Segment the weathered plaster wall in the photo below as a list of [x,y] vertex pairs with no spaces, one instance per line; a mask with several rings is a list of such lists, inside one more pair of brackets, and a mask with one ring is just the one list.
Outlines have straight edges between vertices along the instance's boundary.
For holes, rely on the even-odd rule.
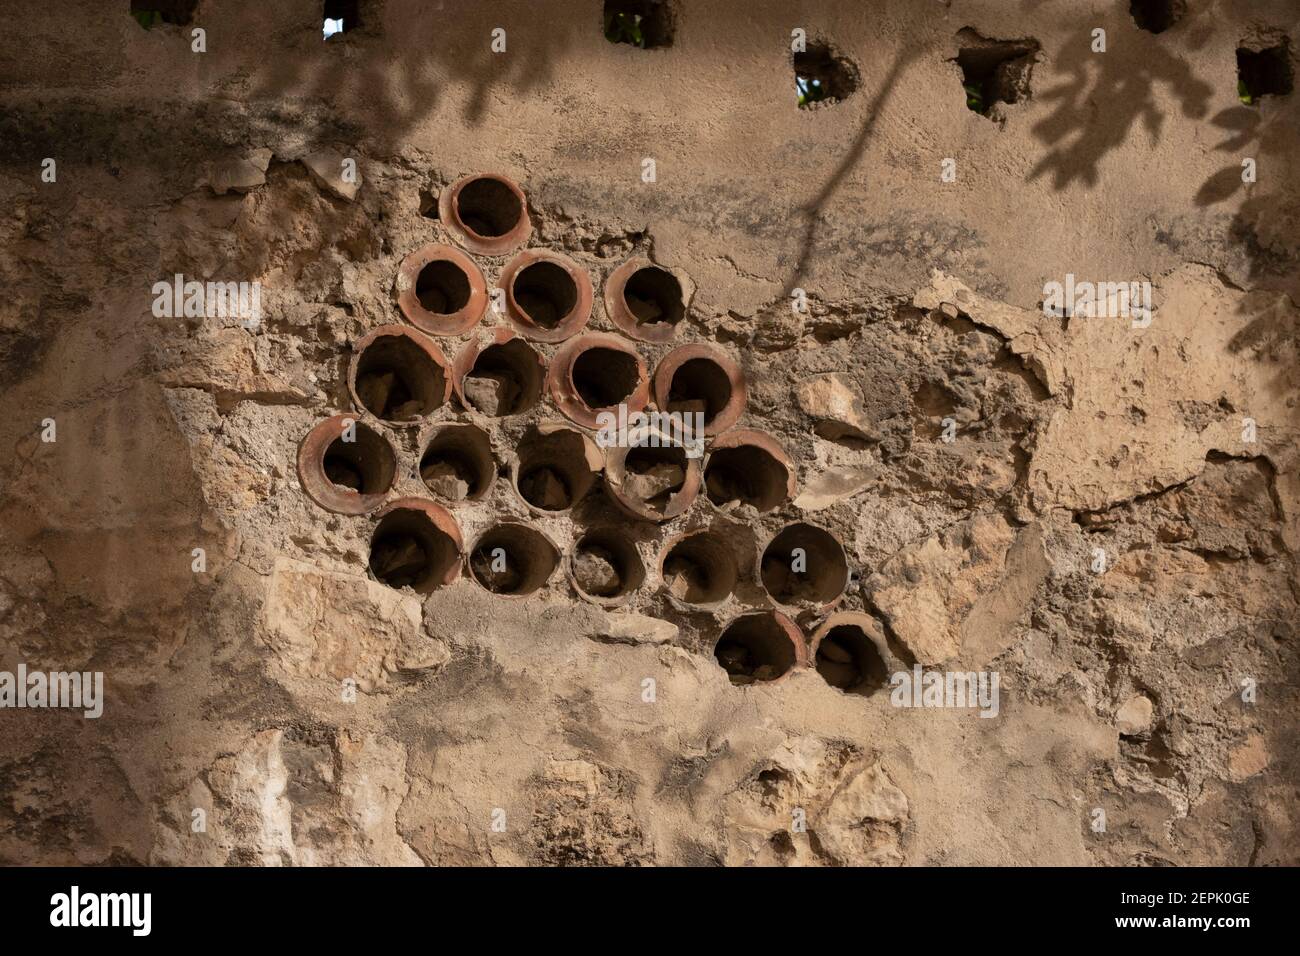
[[[0,38],[0,389],[0,665],[104,671],[108,697],[101,720],[55,711],[0,711],[0,859],[10,862],[373,863],[1295,863],[1297,443],[1297,93],[1242,107],[1236,91],[1236,47],[1300,29],[1294,3],[1190,1],[1182,21],[1158,36],[1136,29],[1123,2],[682,3],[672,48],[647,52],[603,40],[598,2],[367,3],[362,32],[322,44],[317,3],[201,2],[207,52],[195,55],[180,27],[139,28],[121,4],[85,1],[16,22]],[[891,708],[888,693],[843,695],[809,667],[776,684],[732,687],[710,650],[725,618],[764,599],[755,586],[714,612],[687,612],[664,599],[654,572],[629,609],[612,613],[578,601],[562,575],[527,601],[502,600],[463,578],[423,599],[367,577],[370,518],[330,516],[304,496],[294,469],[297,442],[319,418],[351,408],[345,373],[351,343],[399,316],[393,286],[400,259],[423,243],[456,238],[421,209],[448,183],[478,170],[508,174],[528,193],[535,246],[563,250],[589,270],[598,292],[591,328],[612,332],[598,293],[610,271],[634,251],[691,277],[696,294],[677,340],[714,342],[738,359],[751,383],[743,426],[770,430],[795,461],[803,499],[769,515],[719,514],[702,498],[685,518],[632,532],[648,559],[681,530],[718,523],[745,553],[786,522],[806,518],[839,534],[856,575],[841,609],[871,614],[893,663],[999,671],[1001,714]],[[966,109],[955,57],[960,29],[1040,42],[1029,96],[991,120]],[[151,285],[174,274],[262,284],[263,326],[153,317]],[[1043,285],[1066,275],[1154,284],[1152,325],[1044,317]],[[796,109],[788,39],[798,26],[856,63],[859,90],[837,105]],[[816,433],[828,410],[806,386],[833,372],[855,397],[870,440],[850,447]],[[327,148],[358,159],[361,189],[344,199],[300,162]],[[487,501],[453,509],[468,540],[498,516],[528,514],[502,481]],[[213,183],[258,150],[271,151],[263,182],[219,195]],[[538,521],[564,547],[584,521],[616,521],[598,495],[574,516]],[[559,417],[545,406],[525,420],[487,424],[504,463],[527,422]],[[810,315],[790,312],[791,288],[807,290]],[[1258,159],[1258,183],[1240,183],[1241,158]],[[789,833],[792,808],[805,809],[811,833]],[[492,28],[507,29],[507,52],[490,52]],[[416,438],[388,431],[409,463]],[[1107,29],[1107,53],[1090,51],[1093,28]],[[938,438],[947,416],[961,426],[952,445]],[[493,281],[506,257],[476,257]],[[41,182],[43,158],[57,159],[57,182]],[[361,684],[355,703],[339,699],[347,677]],[[472,420],[454,401],[436,420]],[[956,159],[956,182],[940,182],[943,159]],[[41,442],[43,419],[57,421],[57,442]],[[452,355],[477,332],[439,343]],[[397,492],[423,493],[412,473]]]

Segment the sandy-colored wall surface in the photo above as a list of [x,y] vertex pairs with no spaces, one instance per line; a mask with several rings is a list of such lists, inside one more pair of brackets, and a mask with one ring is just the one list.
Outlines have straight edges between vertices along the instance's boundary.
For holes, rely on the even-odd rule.
[[[1300,288],[1300,92],[1241,102],[1236,50],[1280,47],[1296,72],[1300,11],[1292,0],[1188,0],[1167,31],[1140,30],[1121,0],[909,0],[807,3],[681,0],[670,47],[646,50],[604,39],[600,0],[362,1],[362,26],[323,43],[319,1],[201,0],[192,25],[140,27],[122,2],[70,1],[9,21],[0,39],[0,668],[103,673],[103,716],[60,709],[0,709],[0,863],[301,864],[1272,864],[1297,862],[1297,553],[1300,543],[1297,305]],[[519,415],[488,417],[455,395],[419,422],[389,425],[357,406],[347,381],[355,344],[376,327],[401,323],[399,265],[425,243],[466,244],[436,208],[440,192],[474,172],[509,176],[527,195],[531,249],[568,255],[594,287],[588,331],[617,335],[651,371],[675,346],[703,342],[737,363],[749,392],[736,428],[763,431],[788,455],[795,488],[769,510],[730,504],[709,480],[685,513],[659,523],[620,513],[601,473],[570,511],[542,514],[516,492],[521,446],[565,417],[549,396]],[[334,515],[303,492],[298,446],[318,421],[348,413],[391,443],[398,473],[386,498],[436,498],[417,467],[429,436],[452,421],[486,431],[499,475],[479,499],[446,503],[467,550],[500,520],[529,522],[562,556],[548,583],[524,598],[491,593],[466,569],[428,594],[386,586],[370,566],[377,514]],[[781,608],[799,629],[800,664],[777,680],[732,683],[714,648],[732,619],[776,608],[760,554],[783,527],[800,522],[828,531],[843,549],[842,593]],[[807,644],[830,613],[851,614],[886,670],[997,673],[998,709],[895,707],[890,687],[845,694]],[[690,306],[670,342],[634,342],[611,321],[603,290],[616,267],[640,256],[679,276]],[[983,115],[968,108],[958,58],[964,34],[1037,43],[1024,95]],[[582,599],[564,568],[577,540],[599,528],[635,546],[646,580],[615,608]],[[708,528],[732,551],[737,580],[718,601],[692,605],[659,558],[677,536]],[[174,277],[259,284],[261,320],[155,315],[154,283]],[[1066,278],[1151,284],[1151,321],[1044,314],[1044,287]],[[857,89],[840,101],[797,107],[790,45],[796,28],[852,63]],[[469,331],[435,339],[449,360],[511,324],[493,309]],[[492,289],[515,253],[470,256]],[[531,343],[549,364],[563,344]]]

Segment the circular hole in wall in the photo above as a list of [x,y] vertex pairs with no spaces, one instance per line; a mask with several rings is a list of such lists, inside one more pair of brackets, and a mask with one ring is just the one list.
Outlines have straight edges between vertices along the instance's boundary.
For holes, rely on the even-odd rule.
[[546,512],[562,512],[568,510],[588,493],[597,481],[600,468],[598,460],[588,447],[589,441],[581,432],[567,428],[559,428],[543,432],[533,431],[519,443],[516,486],[521,498],[532,507]]
[[411,587],[419,593],[427,593],[453,580],[458,572],[460,557],[460,541],[436,522],[427,509],[437,506],[427,505],[423,507],[393,507],[382,516],[371,538],[368,566],[376,579],[393,588]]
[[672,498],[683,490],[687,480],[688,461],[684,449],[679,446],[640,446],[629,449],[625,458],[621,486],[624,496],[646,509],[659,515],[667,511]]
[[616,406],[633,395],[640,383],[641,371],[635,355],[614,349],[597,346],[581,352],[572,364],[571,373],[574,389],[581,400],[592,410]]
[[397,422],[413,421],[431,413],[445,402],[449,381],[446,368],[433,358],[430,352],[405,334],[381,334],[362,345],[354,369],[354,393],[361,406],[381,420]]
[[801,645],[797,629],[784,616],[774,612],[756,612],[743,615],[730,623],[723,631],[714,647],[715,658],[727,673],[732,685],[742,685],[775,680],[789,672],[799,661]]
[[513,296],[516,303],[534,325],[546,330],[555,329],[577,307],[579,296],[577,284],[568,271],[556,263],[544,260],[528,264],[517,272],[513,281]]
[[522,523],[502,523],[491,528],[480,537],[472,550],[469,563],[470,573],[476,582],[490,592],[508,596],[524,596],[535,592],[548,581],[559,561],[558,551],[545,535],[536,529]]
[[647,266],[636,270],[627,280],[623,290],[623,300],[638,326],[668,325],[675,326],[685,317],[684,293],[680,282],[671,272],[656,266]]
[[885,686],[888,681],[888,668],[875,644],[861,625],[850,623],[835,623],[833,618],[828,629],[824,628],[816,640],[815,665],[818,672],[830,685],[846,692],[865,696]]
[[382,494],[392,486],[396,471],[396,457],[389,443],[375,431],[360,423],[354,423],[351,442],[347,440],[347,432],[334,439],[326,449],[323,460],[323,469],[326,478],[336,487],[365,495]]
[[473,366],[462,381],[462,392],[467,403],[482,414],[497,417],[519,414],[536,406],[540,400],[543,383],[543,372],[537,352],[521,339],[513,339],[508,342],[493,344],[479,352]]
[[722,601],[733,591],[739,576],[735,555],[735,544],[715,531],[700,531],[684,535],[668,546],[661,561],[661,577],[667,590],[676,598],[688,604],[707,605]]
[[471,295],[471,282],[464,270],[452,261],[444,259],[428,263],[418,273],[416,285],[416,295],[421,307],[430,312],[443,315],[456,313],[468,306]]
[[574,585],[581,595],[600,603],[611,603],[627,596],[641,586],[645,578],[645,569],[636,548],[623,532],[610,529],[597,529],[586,533],[578,540],[570,559],[569,572]]
[[470,180],[463,185],[456,194],[456,209],[459,220],[469,230],[482,238],[497,238],[507,235],[520,224],[524,210],[519,195],[504,182],[492,177],[478,177]]
[[681,365],[672,376],[668,399],[668,411],[690,414],[698,412],[703,414],[706,428],[711,426],[718,415],[732,399],[731,381],[726,372],[718,363],[708,358],[693,358]]
[[767,449],[753,444],[739,444],[731,447],[717,448],[710,454],[704,473],[705,488],[709,498],[715,505],[724,506],[732,503],[747,504],[762,512],[770,511],[784,502],[788,496],[790,475],[786,465]]
[[837,538],[828,531],[806,523],[796,523],[787,526],[776,535],[764,550],[761,562],[761,577],[765,591],[779,604],[790,606],[804,604],[825,605],[834,601],[841,595],[848,581],[848,563],[843,549]]
[[496,467],[489,437],[483,430],[469,424],[453,424],[441,427],[431,436],[420,459],[420,477],[432,493],[447,501],[476,500],[487,494],[496,475]]

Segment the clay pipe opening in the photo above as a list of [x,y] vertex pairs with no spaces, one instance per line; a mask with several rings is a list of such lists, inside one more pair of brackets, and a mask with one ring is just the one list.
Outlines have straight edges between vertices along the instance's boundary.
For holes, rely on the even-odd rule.
[[297,460],[297,470],[303,490],[320,507],[337,514],[358,515],[378,508],[393,485],[397,468],[396,456],[389,442],[379,433],[349,415],[336,415],[317,424],[300,443]]
[[424,446],[419,465],[419,475],[430,491],[440,498],[449,502],[481,499],[489,492],[498,472],[489,435],[478,427],[468,424],[446,424],[438,427],[431,433]]
[[617,415],[619,405],[623,405],[629,414],[643,410],[649,399],[649,384],[645,365],[635,348],[615,336],[602,333],[589,333],[567,343],[553,357],[547,376],[548,392],[565,417],[585,427],[595,429],[602,411]]
[[841,597],[849,578],[848,562],[842,546],[835,534],[810,524],[800,522],[788,525],[774,536],[763,551],[761,561],[761,578],[764,589],[776,604],[788,607],[805,606],[824,608],[833,604]]
[[373,330],[356,344],[349,372],[349,388],[356,406],[383,420],[395,423],[413,422],[435,411],[447,401],[451,392],[451,376],[447,361],[437,346],[420,334],[398,325],[386,325]]
[[484,276],[472,259],[463,252],[445,244],[430,243],[407,255],[399,269],[397,281],[398,305],[406,319],[417,328],[429,334],[446,336],[462,334],[478,323],[485,313],[488,299]]
[[439,197],[439,213],[441,220],[458,233],[468,250],[485,255],[501,255],[522,245],[531,233],[532,225],[528,214],[526,198],[520,187],[507,177],[497,174],[478,174],[464,177],[441,191]]
[[881,649],[886,643],[879,623],[868,615],[850,612],[831,615],[813,634],[811,642],[811,655],[817,671],[830,685],[847,693],[866,696],[887,685],[889,677],[888,667]]
[[545,342],[558,342],[571,337],[582,329],[589,320],[593,296],[591,281],[586,271],[567,256],[546,250],[526,250],[512,259],[501,273],[500,282],[504,290],[507,316],[518,331],[529,339]]
[[776,611],[749,612],[733,620],[723,631],[714,646],[714,657],[727,673],[733,686],[778,680],[806,661],[806,651],[801,631],[788,617]]
[[550,578],[559,563],[559,552],[553,543],[539,530],[521,522],[502,522],[491,528],[479,537],[470,554],[469,569],[471,577],[486,590],[496,594],[512,597],[524,597],[540,589]]
[[702,344],[691,344],[674,349],[659,362],[654,375],[655,405],[662,411],[688,415],[698,413],[703,415],[704,435],[713,436],[733,426],[744,411],[747,395],[745,379],[738,365],[721,350]]
[[577,541],[566,565],[566,572],[574,588],[583,599],[604,606],[615,606],[624,603],[644,583],[646,572],[638,551],[624,531],[610,528],[589,530]]
[[759,431],[745,429],[732,431],[720,436],[713,442],[704,471],[706,489],[709,500],[721,508],[732,509],[743,504],[762,512],[771,511],[795,496],[796,484],[794,466],[780,445],[769,436]]
[[502,417],[523,413],[535,407],[540,400],[545,376],[545,365],[541,356],[525,341],[504,330],[499,330],[491,343],[481,349],[477,342],[471,342],[457,355],[453,368],[457,396],[466,409],[492,417]]
[[587,495],[597,481],[604,464],[602,455],[593,441],[578,430],[561,425],[543,425],[529,431],[520,441],[516,452],[517,466],[514,470],[514,486],[521,499],[535,511],[550,513],[566,512]]
[[724,601],[733,591],[739,579],[739,571],[735,555],[735,543],[714,530],[699,530],[678,536],[670,541],[662,554],[660,562],[660,575],[664,585],[672,597],[687,604],[702,606],[712,606]]
[[459,529],[453,517],[442,506],[417,498],[404,498],[393,502],[379,513],[379,521],[371,537],[368,567],[376,579],[393,588],[410,587],[418,593],[426,594],[455,580],[461,565],[462,540]]
[[670,444],[667,438],[661,436],[661,443],[611,448],[606,453],[606,488],[616,503],[631,515],[657,522],[665,521],[684,513],[694,501],[700,486],[699,458],[688,458],[683,447]]
[[670,340],[686,314],[687,298],[681,281],[676,275],[644,258],[636,258],[622,264],[610,275],[604,286],[605,309],[613,323],[628,336],[641,341],[662,342]]

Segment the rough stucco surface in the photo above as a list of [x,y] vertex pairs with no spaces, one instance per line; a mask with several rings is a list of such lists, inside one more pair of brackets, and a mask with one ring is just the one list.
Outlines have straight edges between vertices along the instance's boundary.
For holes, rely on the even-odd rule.
[[[107,699],[99,721],[60,711],[0,711],[0,860],[10,863],[403,864],[1261,864],[1297,862],[1297,296],[1300,292],[1299,94],[1239,104],[1234,50],[1278,30],[1300,43],[1294,3],[1196,0],[1176,27],[1156,36],[1136,29],[1124,3],[1080,0],[827,3],[801,13],[780,2],[683,2],[672,48],[647,52],[602,39],[599,3],[368,3],[364,31],[322,44],[316,2],[201,4],[208,52],[196,55],[179,27],[139,28],[121,4],[84,1],[15,23],[0,36],[0,448],[0,666],[104,671]],[[298,442],[317,419],[351,408],[345,375],[352,342],[399,317],[393,284],[401,257],[426,242],[456,238],[421,207],[447,183],[479,170],[507,174],[527,191],[537,245],[572,255],[598,284],[591,329],[613,331],[598,294],[605,277],[633,252],[688,275],[696,291],[676,341],[712,341],[735,356],[751,383],[743,426],[771,431],[796,464],[800,498],[772,514],[718,513],[707,500],[659,528],[620,520],[598,492],[571,516],[532,519],[567,552],[579,527],[620,521],[650,566],[667,536],[710,523],[726,529],[750,575],[755,545],[799,517],[837,532],[855,574],[840,609],[869,613],[892,666],[998,671],[1001,713],[891,707],[888,691],[848,696],[807,667],[777,683],[732,687],[710,650],[725,620],[766,600],[750,583],[715,611],[687,611],[664,598],[656,568],[628,607],[611,612],[578,600],[561,573],[528,600],[502,600],[465,577],[425,597],[388,588],[366,574],[371,518],[328,515],[304,495],[293,466]],[[987,119],[965,108],[955,57],[960,29],[1040,43],[1028,98]],[[262,283],[263,324],[153,317],[151,286],[170,275]],[[1101,281],[1150,280],[1157,305],[1152,323],[1045,317],[1042,287],[1069,274]],[[788,38],[799,25],[857,64],[859,90],[836,105],[795,108]],[[530,515],[502,478],[486,500],[453,508],[467,542],[499,517]],[[559,418],[553,407],[491,423],[450,402],[435,417],[489,426],[502,463],[528,423]],[[362,186],[349,200],[309,167],[322,149],[357,158]],[[406,464],[394,494],[427,494],[411,467],[418,430],[386,429]],[[865,442],[830,441],[815,428],[830,408],[862,425]],[[1258,159],[1258,183],[1240,183],[1241,158]],[[449,355],[500,319],[442,344]],[[491,284],[506,259],[476,256]],[[40,181],[42,158],[57,158],[57,183]],[[793,287],[807,290],[809,313],[790,310]],[[495,26],[507,28],[507,53],[488,48]],[[1093,28],[1107,29],[1107,53],[1090,52]],[[656,158],[657,182],[641,182],[642,158]],[[53,417],[58,441],[40,441],[40,421]],[[957,159],[957,181],[939,182],[946,157]]]

